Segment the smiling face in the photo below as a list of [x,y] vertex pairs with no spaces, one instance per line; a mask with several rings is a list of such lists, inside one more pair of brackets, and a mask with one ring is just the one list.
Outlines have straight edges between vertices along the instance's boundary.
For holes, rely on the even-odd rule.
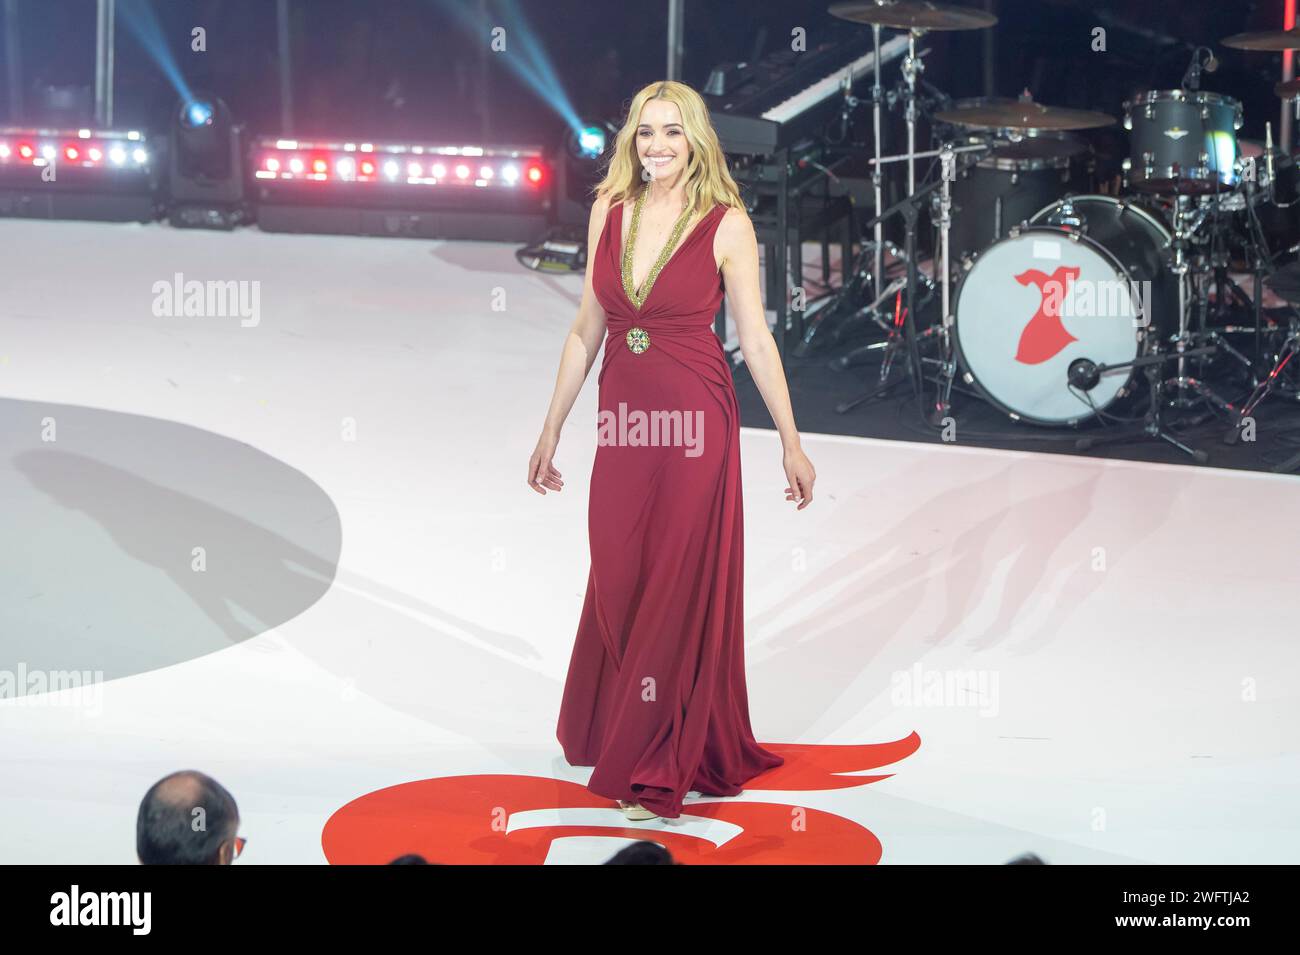
[[675,103],[660,99],[650,99],[643,106],[636,134],[637,155],[642,166],[650,177],[665,183],[672,183],[686,169],[691,153],[682,122],[680,111]]

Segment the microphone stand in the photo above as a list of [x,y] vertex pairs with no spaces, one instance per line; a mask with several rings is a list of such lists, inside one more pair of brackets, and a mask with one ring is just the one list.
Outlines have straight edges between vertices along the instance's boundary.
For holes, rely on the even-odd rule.
[[[1160,367],[1166,362],[1204,355],[1208,356],[1217,353],[1217,346],[1209,345],[1168,354],[1156,354],[1121,363],[1095,365],[1090,362],[1072,362],[1068,374],[1069,381],[1080,386],[1085,392],[1091,390],[1105,373],[1126,367],[1143,369],[1148,382],[1149,406],[1140,428],[1101,436],[1087,436],[1076,439],[1075,448],[1082,451],[1101,445],[1124,442],[1147,436],[1161,439],[1189,455],[1202,465],[1208,461],[1208,452],[1185,445],[1164,428],[1162,411],[1165,381]],[[1198,381],[1188,379],[1190,386],[1224,411],[1235,413],[1236,409]]]

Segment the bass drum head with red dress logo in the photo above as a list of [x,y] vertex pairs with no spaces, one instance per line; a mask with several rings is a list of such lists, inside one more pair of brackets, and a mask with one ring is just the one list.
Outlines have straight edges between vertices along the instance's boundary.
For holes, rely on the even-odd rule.
[[1086,236],[1052,227],[1030,227],[997,242],[981,252],[960,282],[953,310],[954,342],[966,382],[975,386],[986,399],[1015,419],[1048,426],[1073,425],[1104,410],[1125,393],[1133,372],[1129,366],[1104,375],[1093,390],[1085,392],[1068,384],[1070,363],[1082,358],[1099,365],[1133,361],[1140,354],[1142,293],[1108,249]]

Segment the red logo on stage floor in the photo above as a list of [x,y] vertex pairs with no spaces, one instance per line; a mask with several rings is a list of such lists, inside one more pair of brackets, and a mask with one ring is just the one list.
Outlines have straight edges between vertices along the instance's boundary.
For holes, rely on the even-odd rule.
[[[681,818],[632,824],[611,802],[572,782],[521,775],[469,775],[422,780],[379,790],[349,802],[330,817],[322,833],[322,848],[331,864],[383,864],[403,854],[418,853],[431,862],[450,864],[543,864],[555,840],[575,836],[611,836],[660,842],[683,864],[876,864],[882,856],[881,843],[870,830],[842,816],[790,803],[742,802],[728,799],[685,804]],[[919,749],[920,737],[915,733],[892,743],[865,745],[760,744],[787,761],[747,784],[746,791],[823,791],[868,785],[893,775],[845,775],[898,762]]]
[[1033,268],[1014,277],[1022,285],[1034,284],[1040,292],[1039,308],[1022,331],[1015,360],[1028,364],[1039,364],[1055,356],[1069,344],[1077,339],[1066,330],[1060,321],[1060,306],[1069,286],[1079,276],[1080,268],[1061,266],[1050,276]]

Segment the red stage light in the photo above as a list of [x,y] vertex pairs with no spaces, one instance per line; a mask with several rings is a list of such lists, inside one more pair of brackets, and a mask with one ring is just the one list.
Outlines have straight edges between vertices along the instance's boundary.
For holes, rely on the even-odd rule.
[[375,173],[375,165],[372,161],[367,159],[368,160],[362,160],[359,167],[362,175],[371,176]]
[[328,168],[328,164],[326,160],[321,158],[318,158],[313,161],[313,170],[315,173],[322,174],[326,173]]
[[264,162],[265,167],[268,171],[275,172],[279,171],[280,167],[280,163],[278,159],[274,157],[267,157]]
[[69,160],[75,160],[79,158],[79,151],[75,146],[69,145],[64,148],[64,155]]
[[534,184],[540,184],[543,177],[543,171],[541,165],[530,164],[527,169],[526,176],[529,181]]
[[18,151],[20,156],[25,159],[31,159],[34,155],[34,148],[28,143],[19,144]]

